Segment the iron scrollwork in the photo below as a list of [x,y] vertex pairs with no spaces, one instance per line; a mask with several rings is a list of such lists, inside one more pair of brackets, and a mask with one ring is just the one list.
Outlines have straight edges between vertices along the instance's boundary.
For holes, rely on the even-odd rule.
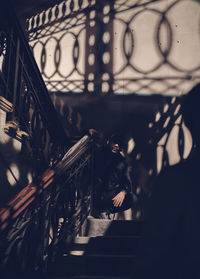
[[[15,14],[11,8],[6,9],[5,4],[5,10],[1,17],[5,19],[0,25],[1,30],[0,35],[0,95],[6,100],[7,104],[11,104],[12,108],[8,111],[6,119],[5,132],[10,136],[22,142],[22,153],[26,156],[32,158],[35,163],[35,170],[37,174],[42,171],[53,161],[55,161],[63,155],[67,147],[67,136],[58,117],[48,93],[46,87],[36,64],[29,46]],[[51,153],[54,149],[55,153]]]
[[47,272],[62,253],[64,248],[71,238],[78,233],[83,222],[89,213],[91,205],[91,201],[92,181],[91,172],[92,154],[91,150],[92,144],[88,136],[85,136],[67,152],[63,158],[54,167],[47,169],[44,173],[25,188],[12,200],[8,204],[6,208],[1,209],[0,213],[1,245],[1,269],[9,275],[9,270],[23,274]]

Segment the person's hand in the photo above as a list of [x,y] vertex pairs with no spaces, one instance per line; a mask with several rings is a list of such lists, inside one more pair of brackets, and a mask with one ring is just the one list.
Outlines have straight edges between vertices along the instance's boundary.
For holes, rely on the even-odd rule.
[[125,191],[122,191],[116,195],[112,200],[113,200],[113,203],[115,207],[118,207],[119,206],[120,208],[124,200],[126,193]]

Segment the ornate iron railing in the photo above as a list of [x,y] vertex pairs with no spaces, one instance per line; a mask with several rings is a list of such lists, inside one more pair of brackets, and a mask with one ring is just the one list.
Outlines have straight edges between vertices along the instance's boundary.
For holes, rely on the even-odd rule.
[[0,240],[1,271],[8,275],[10,271],[21,274],[36,273],[41,273],[46,272],[59,257],[62,253],[66,243],[70,243],[70,238],[74,237],[79,231],[82,224],[90,211],[91,205],[92,183],[92,164],[93,160],[92,143],[89,136],[85,136],[75,144],[54,167],[48,169],[39,177],[26,187],[13,199],[8,203],[6,207],[0,210]]
[[48,166],[51,161],[56,161],[63,153],[68,144],[67,134],[62,125],[55,110],[39,70],[27,41],[25,35],[11,6],[5,3],[0,12],[1,15],[0,20],[0,95],[11,103],[13,108],[7,115],[7,120],[5,132],[19,140],[23,141],[23,149],[24,155],[32,158],[37,164],[37,174]]
[[[8,279],[10,274],[42,273],[47,270],[48,266],[53,263],[62,251],[61,247],[67,237],[75,235],[78,231],[84,219],[90,210],[91,188],[91,179],[92,173],[91,168],[92,156],[90,140],[88,136],[83,137],[77,144],[70,149],[67,134],[63,128],[57,115],[24,34],[11,7],[5,3],[5,10],[0,9],[0,106],[7,114],[7,122],[4,130],[9,135],[22,142],[22,151],[25,157],[31,157],[36,163],[36,172],[31,183],[22,190],[0,210],[0,267],[1,275]],[[5,143],[1,141],[1,148]],[[66,149],[70,150],[65,155]]]

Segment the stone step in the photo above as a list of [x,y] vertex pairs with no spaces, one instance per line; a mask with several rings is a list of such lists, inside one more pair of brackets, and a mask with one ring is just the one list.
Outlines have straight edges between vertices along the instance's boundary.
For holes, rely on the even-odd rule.
[[88,276],[90,275],[85,276],[79,275],[81,276],[69,276],[71,277],[67,276],[48,276],[48,278],[46,279],[128,279],[131,277],[127,276],[127,277],[116,276],[112,277],[114,276]]
[[76,237],[70,247],[70,254],[75,255],[92,254],[107,255],[105,254],[114,255],[135,255],[138,244],[140,237],[138,236],[125,236],[127,237],[121,236],[100,236],[96,237]]
[[81,276],[81,275],[79,276],[69,276],[71,277],[67,276],[50,276],[46,279],[129,279],[129,276],[125,277],[117,276],[112,277],[114,276],[88,276],[90,275],[84,276],[85,275]]
[[67,255],[62,257],[57,264],[51,275],[55,274],[57,276],[84,276],[88,278],[88,276],[104,276],[111,277],[109,276],[118,277],[126,277],[130,275],[132,269],[135,262],[135,256],[131,256],[125,255],[127,256],[111,255],[89,255],[77,256]]
[[140,236],[142,231],[142,226],[143,222],[139,220],[112,220],[102,219],[90,218],[85,221],[85,222],[82,229],[82,236],[87,236],[91,237],[102,236]]

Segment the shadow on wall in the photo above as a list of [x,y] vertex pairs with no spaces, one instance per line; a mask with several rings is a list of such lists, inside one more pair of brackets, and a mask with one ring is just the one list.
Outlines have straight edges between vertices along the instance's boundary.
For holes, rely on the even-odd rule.
[[21,143],[14,139],[8,137],[8,141],[5,143],[0,143],[0,207],[4,206],[7,202],[11,199],[22,189],[29,183],[32,181],[33,173],[33,161],[30,160],[27,155],[23,156],[21,149]]
[[167,97],[153,96],[147,97],[134,95],[130,96],[93,96],[85,94],[67,94],[56,92],[58,93],[51,93],[52,100],[66,128],[71,128],[75,126],[73,131],[68,130],[68,134],[71,136],[75,135],[79,136],[89,129],[92,128],[102,132],[106,137],[114,133],[127,134],[134,132],[134,137],[141,133],[145,135],[144,129],[148,130],[148,123],[154,120],[154,114],[163,104]]
[[[51,95],[54,104],[62,120],[65,127],[68,131],[68,135],[72,137],[76,136],[79,137],[88,132],[88,129],[93,128],[102,133],[106,138],[113,134],[117,134],[123,137],[124,145],[124,152],[127,162],[131,169],[130,173],[133,183],[133,190],[141,199],[141,203],[143,203],[144,196],[148,194],[155,177],[157,176],[157,147],[162,147],[163,155],[160,165],[164,166],[164,161],[169,162],[168,155],[166,151],[166,143],[170,133],[177,119],[181,119],[181,113],[180,106],[181,98],[176,98],[156,95],[143,96],[134,94],[126,96],[93,96],[85,94],[67,94],[56,92]],[[161,146],[160,141],[165,136],[165,143]],[[176,126],[181,128],[181,122]],[[184,145],[184,139],[180,141]]]

